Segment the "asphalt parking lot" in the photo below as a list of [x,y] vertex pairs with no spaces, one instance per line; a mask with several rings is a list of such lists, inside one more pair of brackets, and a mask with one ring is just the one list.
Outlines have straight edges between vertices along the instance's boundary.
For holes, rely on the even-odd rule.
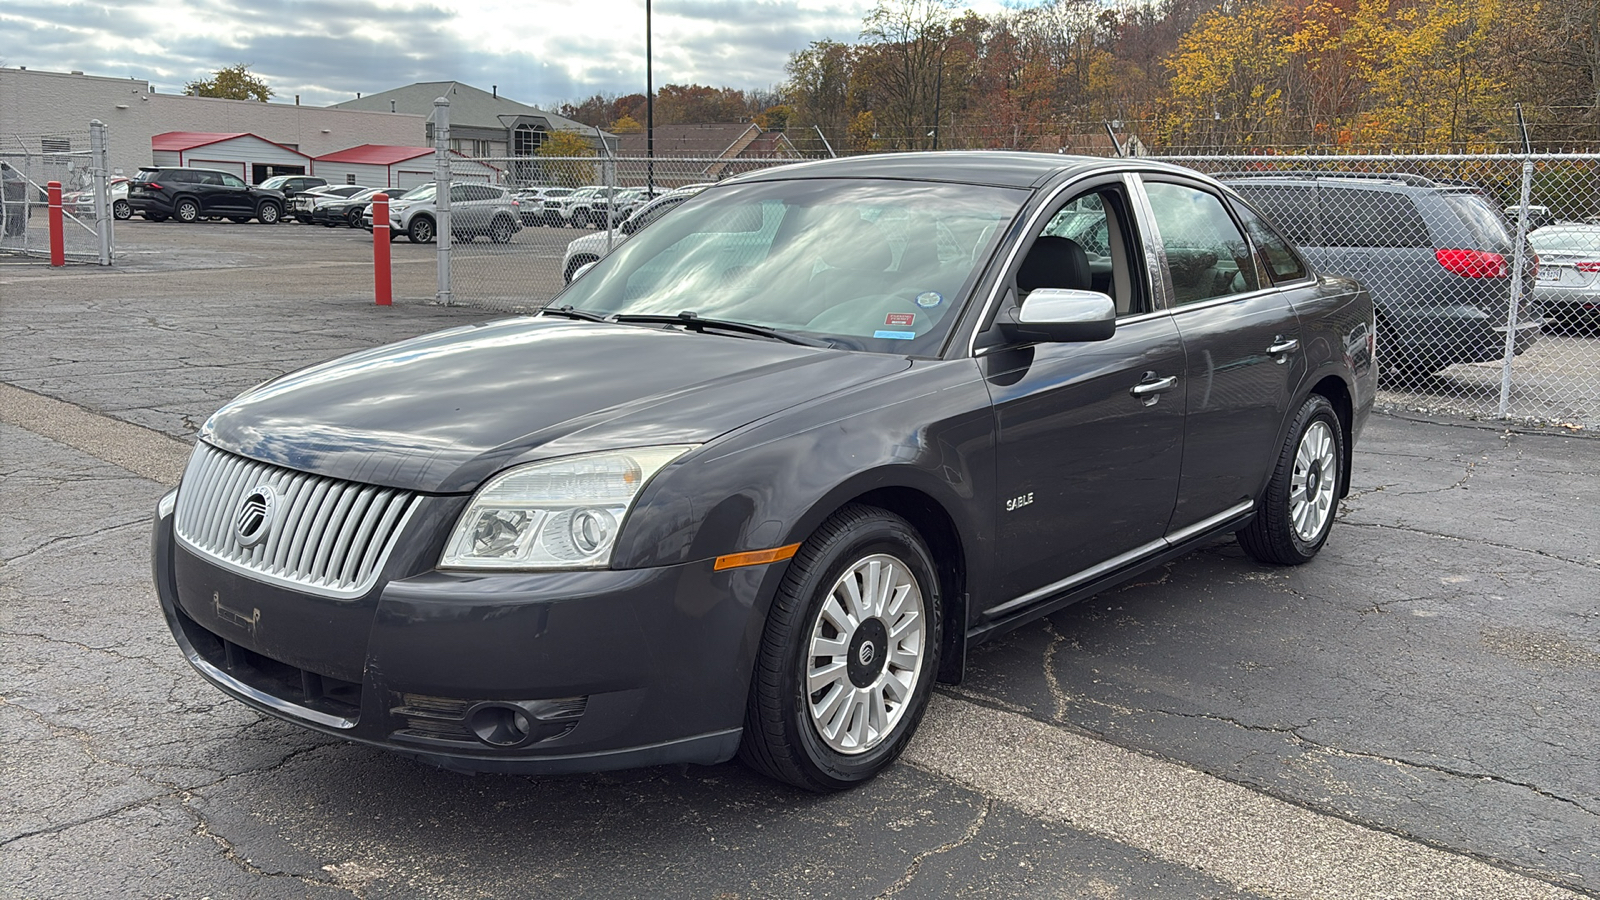
[[[1591,435],[1417,417],[1374,416],[1357,448],[1352,494],[1321,557],[1296,570],[1259,567],[1225,541],[975,650],[964,685],[941,689],[911,750],[885,777],[849,794],[817,798],[769,783],[734,764],[542,779],[450,774],[264,718],[216,692],[190,671],[165,629],[148,579],[148,522],[156,500],[177,478],[196,428],[218,404],[270,376],[352,350],[500,313],[433,305],[433,248],[396,243],[396,306],[374,307],[366,233],[282,225],[118,223],[127,259],[114,270],[0,262],[0,897],[646,897],[1547,898],[1600,895],[1600,613],[1600,442]],[[532,229],[518,236],[563,243],[579,232]]]

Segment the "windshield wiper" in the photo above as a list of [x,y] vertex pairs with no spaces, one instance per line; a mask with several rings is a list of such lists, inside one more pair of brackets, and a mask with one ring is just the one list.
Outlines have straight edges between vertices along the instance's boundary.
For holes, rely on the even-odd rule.
[[546,307],[539,310],[539,315],[555,315],[585,321],[601,323],[608,323],[612,321],[601,315],[575,308],[570,305],[566,305],[559,307]]
[[701,317],[692,312],[683,312],[676,315],[646,314],[618,314],[610,320],[623,324],[662,324],[677,325],[687,329],[703,333],[709,328],[764,337],[792,344],[815,347],[829,348],[833,346],[830,342],[754,324],[730,320]]

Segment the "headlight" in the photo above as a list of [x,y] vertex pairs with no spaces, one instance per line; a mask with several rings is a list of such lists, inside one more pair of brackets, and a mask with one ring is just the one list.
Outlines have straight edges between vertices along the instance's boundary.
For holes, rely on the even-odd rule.
[[522,465],[495,476],[480,488],[456,525],[439,564],[443,568],[550,569],[602,568],[608,565],[617,534],[638,493],[655,473],[694,446],[664,446],[588,454]]

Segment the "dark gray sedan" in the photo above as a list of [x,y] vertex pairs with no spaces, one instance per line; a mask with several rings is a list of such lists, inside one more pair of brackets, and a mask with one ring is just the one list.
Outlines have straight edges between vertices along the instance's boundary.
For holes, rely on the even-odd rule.
[[709,187],[601,261],[540,314],[432,334],[283,376],[243,394],[208,420],[180,487],[161,501],[152,548],[158,595],[176,640],[200,674],[240,702],[307,727],[457,769],[551,773],[743,758],[756,769],[809,790],[845,789],[890,765],[914,732],[935,681],[960,681],[967,648],[1234,532],[1249,555],[1269,565],[1307,563],[1327,541],[1375,386],[1372,300],[1354,281],[1319,276],[1234,194],[1192,171],[1153,163],[1008,153],[937,153],[843,159],[771,169]]

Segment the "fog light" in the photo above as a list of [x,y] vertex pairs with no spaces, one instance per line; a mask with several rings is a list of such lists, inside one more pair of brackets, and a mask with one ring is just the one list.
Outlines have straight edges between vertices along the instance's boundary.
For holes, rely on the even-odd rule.
[[491,745],[506,747],[519,745],[527,740],[532,729],[532,720],[527,712],[515,706],[496,704],[482,704],[469,714],[467,724],[482,741]]

